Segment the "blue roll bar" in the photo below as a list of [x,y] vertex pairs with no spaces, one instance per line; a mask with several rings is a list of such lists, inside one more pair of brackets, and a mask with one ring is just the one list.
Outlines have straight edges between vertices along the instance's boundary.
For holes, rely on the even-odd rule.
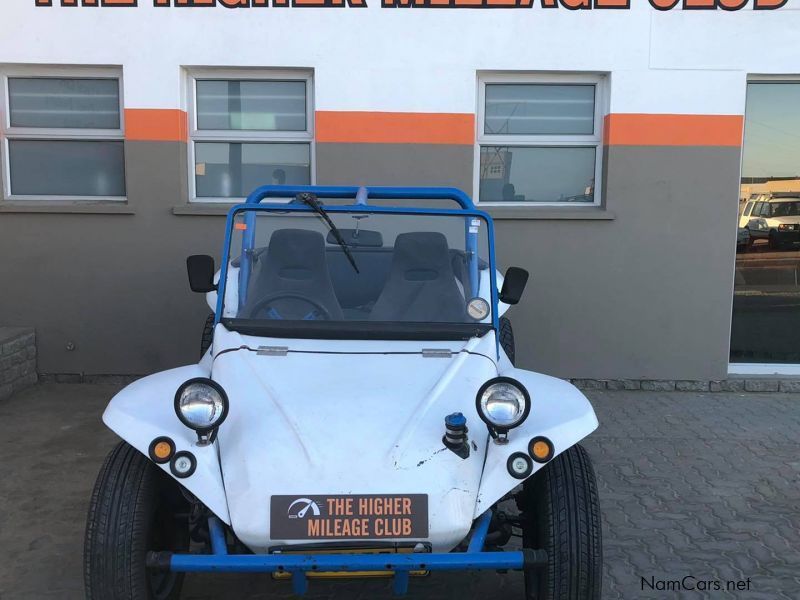
[[252,554],[232,555],[227,552],[224,526],[217,517],[211,516],[208,520],[212,554],[176,554],[160,552],[148,553],[148,566],[178,572],[267,573],[291,573],[293,589],[296,594],[303,595],[307,590],[307,572],[342,572],[393,571],[395,594],[402,595],[407,592],[410,572],[415,571],[492,570],[519,570],[543,567],[547,562],[547,553],[541,550],[497,551],[483,551],[492,515],[491,509],[476,520],[467,552],[388,554]]
[[366,205],[368,198],[387,200],[429,199],[434,200],[453,200],[464,210],[474,210],[475,206],[469,196],[458,188],[438,187],[429,187],[351,186],[277,186],[269,185],[257,188],[246,198],[246,204],[259,204],[267,198],[293,198],[301,193],[313,193],[321,198],[344,199],[353,199],[355,205]]

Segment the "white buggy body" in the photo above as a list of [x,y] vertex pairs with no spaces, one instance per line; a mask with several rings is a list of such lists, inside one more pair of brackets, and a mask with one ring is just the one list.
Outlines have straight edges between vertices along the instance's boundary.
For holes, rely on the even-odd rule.
[[[270,547],[290,545],[294,540],[272,538],[269,528],[270,495],[427,494],[429,499],[429,542],[436,551],[449,551],[465,538],[475,519],[521,482],[506,470],[506,461],[513,452],[524,452],[531,437],[546,436],[559,454],[597,429],[598,422],[590,403],[578,389],[562,379],[514,368],[497,344],[494,332],[467,342],[323,340],[256,338],[229,331],[217,324],[212,348],[200,363],[140,379],[113,398],[102,418],[105,424],[145,455],[152,439],[166,434],[176,441],[178,450],[189,449],[197,455],[198,467],[193,476],[180,482],[202,501],[254,552],[266,552]],[[170,397],[182,382],[195,377],[209,377],[223,385],[230,399],[230,413],[214,446],[198,447],[195,434],[176,419]],[[509,435],[508,445],[494,444],[476,412],[474,398],[482,383],[496,376],[509,376],[523,383],[531,395],[530,417]],[[471,454],[465,461],[442,445],[444,415],[459,411],[467,417]],[[287,348],[286,353],[257,353],[264,348]],[[448,350],[448,355],[427,350]],[[534,462],[534,472],[544,465]],[[169,464],[160,466],[169,474]]]
[[[230,212],[222,267],[214,276],[213,259],[204,256],[200,285],[189,264],[192,289],[205,292],[214,313],[213,340],[198,363],[151,375],[126,387],[113,398],[102,417],[107,426],[173,480],[191,507],[192,540],[210,543],[210,554],[172,554],[166,541],[148,553],[149,582],[161,571],[274,571],[291,573],[296,593],[304,592],[307,571],[394,571],[396,593],[405,592],[409,571],[445,569],[535,569],[556,559],[537,547],[521,552],[483,552],[488,532],[499,529],[497,549],[512,535],[496,505],[513,491],[519,505],[533,500],[520,500],[520,486],[596,429],[599,423],[587,398],[567,381],[513,367],[513,348],[501,336],[501,315],[518,300],[528,275],[507,271],[505,278],[495,268],[491,220],[458,191],[371,188],[368,193],[383,198],[442,197],[459,201],[462,211],[366,208],[364,188],[306,188],[336,197],[355,197],[355,204],[321,208],[305,189],[269,187]],[[387,564],[364,553],[340,560],[312,553],[355,547],[428,553],[424,563],[410,558]],[[207,428],[192,423],[192,411],[212,404],[191,405],[193,385],[225,408]],[[281,204],[258,205],[268,195],[292,197],[296,194],[312,208]],[[590,468],[579,482],[595,498],[594,480]],[[580,470],[585,459],[576,453],[561,464]],[[599,532],[599,513],[594,499],[590,520]],[[587,599],[599,593],[599,579],[591,579]],[[289,562],[280,557],[294,548],[303,555]],[[599,546],[584,555],[599,564]],[[527,589],[551,584],[526,579]],[[599,544],[599,534],[588,533],[587,543]],[[209,522],[198,530],[197,517]]]

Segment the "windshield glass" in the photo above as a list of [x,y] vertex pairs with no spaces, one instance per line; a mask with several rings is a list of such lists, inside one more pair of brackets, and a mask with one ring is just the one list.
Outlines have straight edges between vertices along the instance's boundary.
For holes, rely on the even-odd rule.
[[425,331],[426,338],[438,331],[450,333],[442,338],[478,336],[492,326],[489,260],[488,225],[481,217],[462,215],[381,213],[349,208],[344,213],[325,206],[330,223],[322,215],[309,211],[266,210],[243,209],[234,216],[222,314],[223,321],[233,329],[245,327],[254,334],[307,337],[304,331],[337,333],[337,337],[381,337],[393,331],[414,339],[413,332]]

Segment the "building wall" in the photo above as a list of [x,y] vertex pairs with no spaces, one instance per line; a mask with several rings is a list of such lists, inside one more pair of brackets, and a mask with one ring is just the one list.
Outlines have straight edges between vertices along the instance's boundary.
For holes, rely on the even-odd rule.
[[[626,11],[510,10],[391,10],[375,4],[365,9],[194,9],[154,7],[143,1],[137,8],[36,7],[33,0],[9,0],[1,9],[0,64],[121,65],[124,84],[127,203],[123,206],[20,206],[5,201],[0,207],[0,323],[36,326],[40,372],[144,373],[195,361],[206,307],[202,298],[187,291],[184,256],[200,252],[219,256],[223,235],[223,208],[190,203],[188,181],[186,68],[198,67],[304,68],[314,71],[316,183],[324,184],[454,185],[473,192],[478,73],[485,71],[605,73],[607,86],[602,206],[584,208],[482,207],[497,219],[499,264],[526,267],[532,276],[524,303],[512,310],[521,365],[570,378],[724,378],[727,369],[743,115],[747,75],[798,71],[800,51],[793,41],[800,26],[799,2],[791,0],[780,11],[654,11],[643,2]],[[756,34],[771,44],[751,44]]]

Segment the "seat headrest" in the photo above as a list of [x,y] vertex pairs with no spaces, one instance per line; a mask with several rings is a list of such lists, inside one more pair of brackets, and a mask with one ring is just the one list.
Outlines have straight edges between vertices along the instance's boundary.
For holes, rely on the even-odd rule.
[[281,229],[274,232],[270,239],[268,251],[272,259],[289,263],[304,263],[308,261],[308,254],[315,255],[325,254],[325,240],[322,234],[316,231],[300,229]]
[[425,281],[434,280],[443,275],[452,276],[449,248],[445,236],[439,232],[413,232],[400,234],[396,238],[394,249],[394,259],[396,265],[402,265],[404,279],[411,281]]

